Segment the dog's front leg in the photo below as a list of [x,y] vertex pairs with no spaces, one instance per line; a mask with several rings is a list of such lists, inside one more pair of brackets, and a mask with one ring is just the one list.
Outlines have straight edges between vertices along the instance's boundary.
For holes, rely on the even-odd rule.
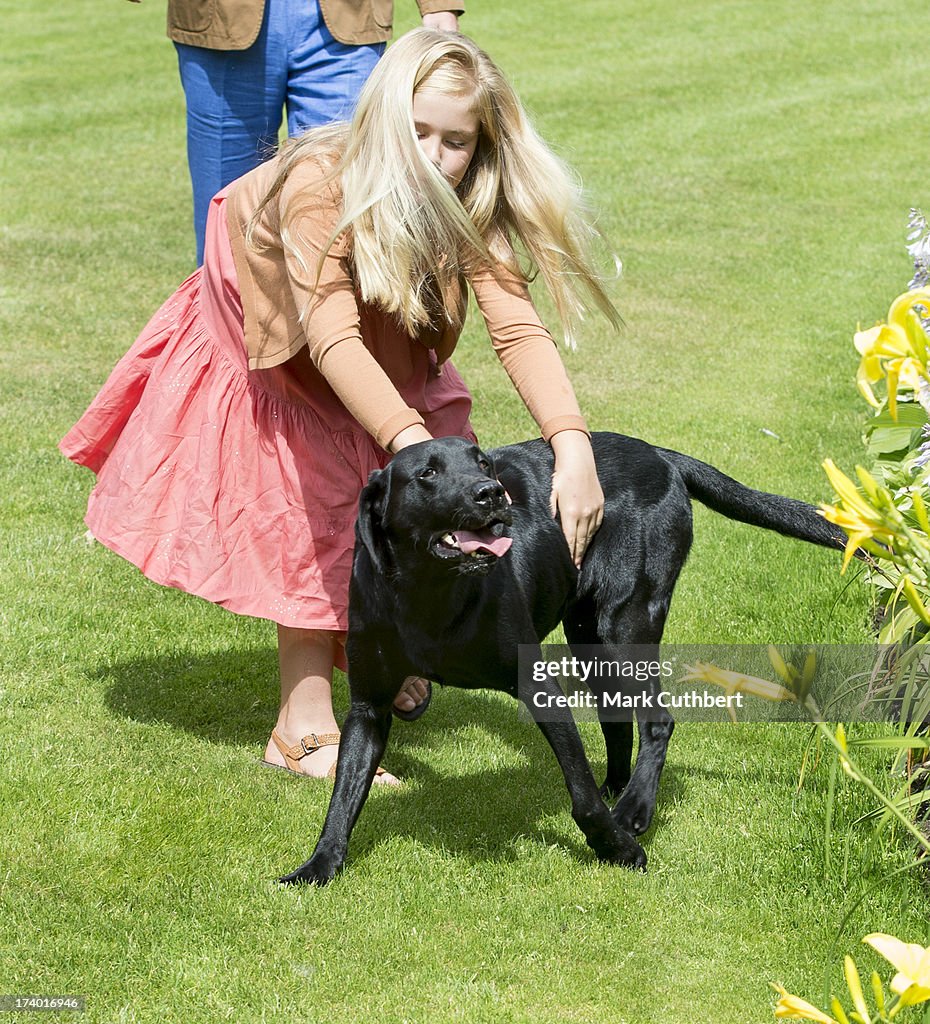
[[[646,854],[638,842],[615,820],[601,795],[590,766],[576,725],[569,709],[558,706],[558,698],[564,697],[557,683],[551,679],[535,685],[534,694],[542,693],[545,697],[541,703],[533,699],[525,701],[538,726],[551,746],[562,771],[571,798],[573,819],[584,834],[588,844],[602,861],[644,869],[646,864]],[[539,706],[546,707],[545,715],[540,715]]]
[[341,734],[334,789],[321,835],[311,858],[294,871],[279,880],[283,883],[313,883],[322,885],[330,881],[344,864],[350,835],[370,789],[378,765],[384,751],[391,723],[390,705],[377,709],[370,703],[359,701],[353,703]]

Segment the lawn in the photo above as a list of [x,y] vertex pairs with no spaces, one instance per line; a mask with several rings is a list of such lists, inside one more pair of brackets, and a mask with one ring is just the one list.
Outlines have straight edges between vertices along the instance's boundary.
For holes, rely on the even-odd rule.
[[[325,815],[329,788],[258,767],[278,703],[274,629],[150,583],[115,555],[85,541],[82,515],[93,477],[65,462],[54,447],[157,306],[193,268],[182,98],[162,3],[2,3],[2,368],[0,372],[0,613],[2,617],[0,913],[0,992],[84,995],[86,1021],[193,1022],[313,1019],[347,1022],[743,1022],[772,1020],[770,980],[817,1001],[825,984],[839,991],[841,958],[872,930],[927,944],[926,889],[913,873],[891,874],[911,856],[905,839],[871,848],[864,796],[849,782],[838,795],[835,854],[825,868],[826,765],[797,785],[808,732],[792,725],[684,726],[674,735],[644,875],[597,865],[572,822],[560,774],[543,739],[503,696],[440,691],[424,720],[395,728],[385,764],[408,784],[372,795],[354,835],[347,872],[326,890],[281,890],[273,880],[308,856]],[[626,431],[710,461],[748,484],[817,502],[831,497],[821,460],[852,468],[865,415],[854,388],[853,329],[880,319],[911,274],[903,244],[908,207],[929,202],[922,114],[930,60],[916,7],[887,0],[724,0],[502,4],[473,0],[463,24],[507,69],[544,134],[578,170],[625,267],[616,295],[627,325],[619,335],[593,320],[566,361],[592,428]],[[839,557],[696,510],[696,543],[677,592],[665,638],[676,643],[861,642],[870,639],[868,594],[857,575],[839,576]],[[476,394],[475,427],[488,445],[529,437],[532,427],[473,315],[455,361]],[[597,771],[604,763],[596,726],[582,726]],[[414,5],[400,2],[398,28],[413,26]],[[880,965],[864,948],[860,967]]]

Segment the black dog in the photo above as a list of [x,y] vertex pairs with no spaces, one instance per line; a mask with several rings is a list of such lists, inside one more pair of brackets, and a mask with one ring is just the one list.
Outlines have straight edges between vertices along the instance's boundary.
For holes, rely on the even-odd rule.
[[[604,519],[577,571],[559,525],[548,510],[554,459],[549,445],[539,439],[486,453],[460,437],[427,441],[402,450],[383,471],[373,473],[360,498],[350,596],[350,619],[347,646],[351,707],[341,738],[335,785],[323,831],[312,858],[281,881],[327,883],[343,865],[351,832],[388,739],[393,701],[405,677],[415,675],[457,687],[497,689],[518,697],[518,645],[538,645],[562,621],[568,644],[659,645],[672,593],[692,540],[691,497],[726,516],[821,545],[843,548],[847,537],[804,502],[752,490],[693,458],[620,435],[601,433],[591,439],[606,500]],[[571,797],[572,815],[599,860],[644,868],[646,855],[634,837],[649,828],[673,723],[666,711],[639,718],[640,745],[631,777],[632,721],[600,721],[607,748],[607,778],[599,791],[569,709],[538,723],[560,764]],[[555,697],[562,693],[555,679],[536,686]],[[603,796],[622,794],[611,811]]]

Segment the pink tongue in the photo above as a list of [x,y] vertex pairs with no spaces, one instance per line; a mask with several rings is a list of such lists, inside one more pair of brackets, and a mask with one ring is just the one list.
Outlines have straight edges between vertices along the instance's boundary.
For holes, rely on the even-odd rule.
[[507,537],[497,537],[489,530],[477,532],[465,530],[460,530],[453,533],[463,553],[469,554],[477,550],[485,551],[500,557],[508,551],[512,543],[512,539]]

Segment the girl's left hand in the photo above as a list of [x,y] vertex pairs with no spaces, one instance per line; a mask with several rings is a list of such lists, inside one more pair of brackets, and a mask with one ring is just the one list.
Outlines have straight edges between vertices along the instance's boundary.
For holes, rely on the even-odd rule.
[[551,445],[555,454],[555,469],[553,474],[550,506],[553,517],[559,511],[561,518],[561,526],[575,564],[579,568],[586,550],[603,519],[604,496],[598,478],[590,440],[583,431],[567,430],[558,433],[551,438]]

